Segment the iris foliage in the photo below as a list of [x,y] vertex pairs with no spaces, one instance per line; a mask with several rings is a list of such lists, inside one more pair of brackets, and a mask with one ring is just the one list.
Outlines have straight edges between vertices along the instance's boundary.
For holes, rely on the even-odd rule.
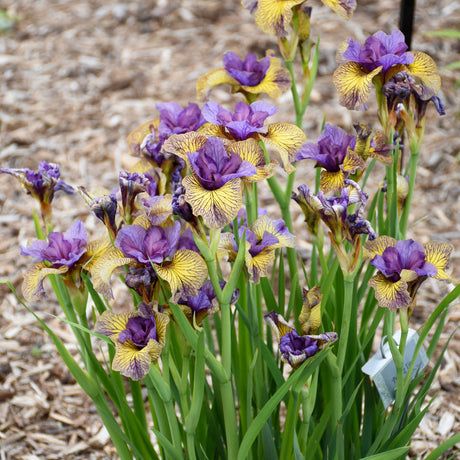
[[[446,242],[417,242],[410,239],[410,210],[416,182],[418,158],[430,102],[443,115],[444,109],[438,94],[440,79],[434,61],[424,53],[408,51],[400,31],[375,33],[362,44],[351,39],[339,46],[339,66],[332,77],[341,103],[349,109],[366,108],[364,104],[375,96],[378,105],[380,126],[370,126],[363,111],[353,133],[326,122],[317,138],[303,131],[302,124],[318,68],[319,42],[310,37],[310,8],[302,1],[243,1],[264,32],[277,36],[280,57],[268,50],[265,57],[225,53],[222,68],[211,70],[197,81],[198,103],[182,107],[174,101],[157,105],[159,116],[130,133],[127,142],[130,153],[139,159],[132,170],[119,173],[119,188],[108,194],[92,193],[91,184],[75,187],[62,182],[58,165],[42,163],[37,171],[4,168],[0,171],[14,176],[40,205],[41,219],[34,214],[38,239],[21,252],[38,260],[24,273],[23,296],[28,303],[45,298],[47,277],[79,346],[80,359],[77,363],[51,329],[37,317],[82,389],[91,397],[121,459],[297,459],[406,458],[413,433],[431,404],[428,392],[446,348],[430,369],[412,373],[418,353],[424,345],[432,359],[449,309],[460,293],[447,268],[452,247]],[[77,221],[65,233],[53,232],[52,201],[57,191],[77,191],[101,223],[99,239],[89,240],[83,222]],[[419,330],[415,353],[407,359],[404,353],[418,290],[429,276],[452,285],[450,291]],[[387,336],[395,369],[394,402],[385,409],[373,381],[360,370],[379,346],[381,335]],[[266,99],[278,97],[290,88],[296,116],[295,123],[270,121],[279,109]],[[113,276],[120,275],[133,301],[121,311],[111,310]],[[280,210],[276,217],[259,206],[258,183],[266,181]],[[227,84],[235,95],[235,105],[224,107],[209,99],[215,86]],[[356,6],[353,0],[323,1],[347,20]],[[299,162],[317,168],[316,183],[304,184],[295,172]],[[291,212],[295,207],[305,215],[305,227],[294,230]],[[303,259],[296,249],[301,238],[312,242],[311,254]],[[457,434],[432,455],[437,455],[459,441]],[[370,198],[366,185],[371,179],[381,184]],[[384,165],[384,176],[373,169],[377,160]],[[397,328],[401,330],[399,344],[392,338]]]

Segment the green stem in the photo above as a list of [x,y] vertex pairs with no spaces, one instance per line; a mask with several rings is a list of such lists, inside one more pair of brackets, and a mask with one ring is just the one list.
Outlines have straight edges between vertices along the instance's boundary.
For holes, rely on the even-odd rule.
[[403,210],[400,222],[400,234],[402,239],[405,239],[408,226],[408,222],[410,213],[414,190],[415,187],[416,175],[419,153],[417,150],[416,152],[412,152],[409,161],[409,191],[405,201]]
[[230,304],[221,305],[222,345],[221,354],[224,371],[226,375],[226,381],[221,384],[222,408],[223,408],[227,447],[227,460],[236,459],[238,450],[237,421],[232,382],[232,350],[231,321],[231,315]]
[[292,83],[291,88],[296,115],[296,125],[301,129],[303,122],[303,116],[302,105],[296,85],[294,71],[293,66],[293,62],[285,60],[285,64],[290,74]]
[[342,374],[347,349],[353,303],[354,279],[352,275],[348,273],[344,273],[344,302],[342,316],[342,322],[340,330],[337,360],[337,365],[341,376]]

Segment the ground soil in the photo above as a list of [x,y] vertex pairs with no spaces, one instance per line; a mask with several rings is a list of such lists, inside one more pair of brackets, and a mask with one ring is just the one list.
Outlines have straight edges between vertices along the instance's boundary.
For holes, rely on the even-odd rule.
[[[40,160],[59,163],[64,181],[91,189],[116,187],[119,169],[131,167],[135,160],[128,155],[125,139],[129,132],[158,115],[155,104],[173,100],[183,105],[195,99],[195,79],[221,64],[222,53],[231,50],[243,55],[251,51],[262,57],[267,49],[277,49],[276,38],[263,34],[237,0],[145,0],[141,2],[90,0],[2,0],[0,7],[18,18],[17,25],[0,35],[0,167],[36,169]],[[0,459],[116,459],[115,451],[91,403],[62,364],[51,342],[4,284],[0,286]],[[460,279],[460,172],[459,75],[445,67],[459,60],[460,40],[453,38],[437,38],[427,35],[428,31],[459,27],[460,4],[447,0],[420,0],[417,4],[412,48],[429,53],[437,62],[443,79],[441,95],[448,113],[442,118],[431,108],[421,156],[410,235],[422,242],[438,238],[453,243],[452,274]],[[345,22],[317,0],[312,0],[312,37],[321,36],[319,75],[305,119],[304,129],[310,141],[318,135],[323,119],[351,131],[353,121],[375,122],[375,106],[364,112],[350,112],[339,106],[331,80],[337,46],[349,36],[362,41],[377,30],[389,32],[398,25],[399,0],[360,1],[353,20]],[[416,432],[410,456],[422,458],[443,440],[459,430],[460,414],[459,379],[460,357],[460,334],[455,335],[450,344],[431,394],[440,393]],[[20,254],[20,247],[34,238],[31,212],[36,204],[22,192],[14,178],[0,174],[0,279],[7,279],[20,290],[22,274],[31,261]],[[102,229],[77,195],[55,197],[56,229],[64,231],[75,218],[83,220],[91,236]],[[414,325],[419,327],[452,285],[425,283],[414,318]],[[73,354],[77,347],[64,324],[46,315],[60,313],[52,297],[49,301],[31,305],[59,334]],[[451,309],[440,341],[443,345],[459,323],[460,314],[457,302]],[[294,210],[300,248],[308,252],[309,240],[301,215]],[[289,93],[279,99],[279,121],[293,121]],[[232,105],[237,99],[223,87],[213,91],[213,100]],[[298,184],[312,177],[298,173]],[[268,195],[261,195],[266,206],[272,206]]]

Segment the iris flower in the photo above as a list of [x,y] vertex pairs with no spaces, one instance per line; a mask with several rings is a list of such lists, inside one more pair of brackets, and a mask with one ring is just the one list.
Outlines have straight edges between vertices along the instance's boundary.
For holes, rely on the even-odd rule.
[[[229,111],[211,100],[203,108],[202,112],[204,117],[209,123],[204,125],[200,130],[200,134],[220,136],[235,141],[242,141],[252,139],[256,141],[262,141],[272,147],[280,154],[285,170],[290,174],[294,169],[291,164],[294,160],[297,153],[305,140],[305,136],[301,129],[290,123],[272,123],[264,127],[265,120],[276,113],[278,109],[274,106],[265,102],[259,101],[248,104],[242,102],[236,103],[234,112]],[[262,148],[255,143],[252,147],[254,159],[253,163],[259,166],[259,173],[267,177],[271,170],[276,165],[275,161],[265,166],[265,157]]]
[[365,167],[365,162],[369,157],[377,159],[388,165],[393,161],[389,152],[391,147],[386,144],[384,133],[378,132],[372,137],[372,132],[367,126],[355,125],[359,137],[348,135],[343,129],[326,123],[323,131],[314,143],[306,143],[296,155],[296,161],[311,159],[316,161],[316,167],[321,167],[320,189],[325,193],[339,191],[345,187],[347,178],[353,173],[361,174]]
[[258,173],[257,168],[250,160],[252,156],[251,144],[247,141],[234,143],[225,142],[221,137],[208,137],[195,133],[171,136],[165,144],[165,149],[186,161],[192,170],[192,174],[187,176],[183,179],[182,184],[185,189],[185,199],[190,205],[195,216],[202,216],[205,224],[211,228],[220,228],[228,224],[237,216],[242,204],[242,188],[243,180],[249,180]]
[[290,326],[282,316],[273,311],[264,316],[265,320],[270,326],[274,335],[279,343],[279,350],[282,361],[286,362],[294,369],[298,368],[305,360],[313,356],[324,347],[325,344],[330,344],[336,341],[338,337],[336,332],[332,332],[322,333],[318,335],[309,335],[316,333],[321,324],[320,310],[321,306],[321,297],[318,286],[309,291],[303,290],[304,305],[298,321],[301,321],[302,335],[298,334],[294,327]]
[[429,99],[439,91],[441,83],[439,75],[435,64],[431,57],[421,52],[408,52],[403,33],[398,30],[393,30],[390,36],[381,31],[367,38],[363,46],[357,41],[349,39],[340,46],[338,54],[338,62],[345,61],[334,71],[333,80],[339,94],[339,103],[350,109],[355,109],[363,105],[369,97],[373,82],[379,91],[398,72],[404,71],[421,85],[424,100]]
[[109,337],[115,345],[115,354],[112,364],[112,369],[135,381],[143,379],[149,372],[151,363],[157,361],[165,344],[166,328],[169,321],[168,315],[156,311],[150,304],[140,303],[136,312],[118,314],[108,309],[100,316],[96,324],[95,332]]
[[420,285],[428,277],[443,280],[450,280],[449,276],[445,271],[452,248],[449,244],[441,242],[430,242],[422,246],[421,244],[411,239],[403,241],[398,241],[388,236],[381,236],[374,240],[367,242],[364,247],[366,257],[371,259],[370,264],[377,268],[378,272],[369,280],[369,285],[374,288],[379,306],[390,309],[391,311],[412,306],[415,301],[415,296]]
[[156,106],[160,113],[159,118],[146,122],[128,135],[127,143],[131,153],[135,156],[140,156],[141,154],[158,166],[162,166],[165,157],[162,151],[162,147],[166,139],[174,134],[179,134],[194,131],[206,122],[205,121],[197,104],[191,102],[186,108],[182,108],[178,103],[174,102],[161,103]]
[[82,221],[76,221],[65,233],[55,232],[51,232],[48,236],[48,241],[42,240],[37,240],[33,242],[27,247],[21,247],[21,253],[40,260],[28,268],[24,274],[24,279],[22,288],[24,296],[27,301],[31,301],[35,298],[42,298],[46,295],[43,286],[43,282],[46,277],[52,274],[58,275],[69,274],[76,265],[80,261],[87,250],[87,235]]
[[243,60],[235,52],[227,52],[223,57],[224,68],[214,69],[198,79],[196,88],[198,99],[202,100],[206,100],[208,92],[214,87],[223,84],[230,84],[233,93],[240,92],[244,94],[247,99],[254,100],[258,95],[263,93],[272,98],[278,98],[280,95],[291,87],[291,80],[289,72],[281,66],[280,61],[268,52],[265,58],[257,60],[253,53],[249,53]]
[[[305,0],[242,0],[243,5],[255,15],[255,20],[258,26],[266,33],[282,37],[288,35],[288,30],[293,18],[294,10],[307,1]],[[356,0],[322,0],[324,4],[331,8],[338,15],[346,19],[350,19],[356,6]]]
[[[179,297],[196,295],[207,275],[206,263],[198,253],[189,249],[182,249],[180,223],[176,222],[171,226],[152,226],[145,217],[136,221],[134,225],[125,226],[118,233],[115,242],[116,247],[101,251],[99,256],[94,257],[89,268],[93,277],[94,288],[108,297],[112,297],[109,281],[114,270],[123,265],[135,266],[138,270],[131,271],[129,275],[135,275],[144,281],[149,277],[155,282],[157,276],[163,280],[168,282],[171,290],[172,301],[176,301]],[[132,284],[137,280],[131,279]]]
[[[275,259],[275,249],[283,247],[295,247],[295,237],[289,232],[282,219],[276,220],[272,220],[266,215],[261,215],[248,227],[240,226],[239,231],[240,237],[244,236],[242,231],[246,230],[246,247],[245,260],[246,266],[250,275],[250,281],[254,283],[259,283],[261,277],[267,277],[271,270]],[[219,252],[220,256],[230,261],[234,260],[238,251],[235,239],[233,233],[224,233],[221,237]]]

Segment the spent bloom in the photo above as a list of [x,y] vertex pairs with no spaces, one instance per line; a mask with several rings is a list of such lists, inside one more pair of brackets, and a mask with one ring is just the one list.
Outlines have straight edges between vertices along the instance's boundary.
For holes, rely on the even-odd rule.
[[156,311],[153,306],[145,303],[139,303],[137,311],[119,314],[107,309],[99,318],[96,324],[95,332],[109,337],[115,345],[115,354],[112,364],[112,369],[119,372],[123,375],[137,381],[143,379],[149,372],[151,363],[157,361],[165,344],[166,328],[169,321],[168,315]]
[[441,83],[435,63],[429,56],[421,52],[409,52],[403,34],[398,30],[393,30],[390,36],[381,31],[367,38],[363,46],[355,40],[349,39],[340,46],[338,54],[338,61],[343,63],[334,71],[333,80],[339,94],[339,102],[349,109],[355,109],[363,105],[369,97],[373,82],[378,91],[398,72],[404,71],[418,82],[423,89],[424,95],[423,99],[430,98],[439,91]]
[[48,236],[48,241],[42,240],[37,240],[33,242],[27,247],[21,247],[21,254],[31,256],[39,260],[26,270],[24,274],[23,291],[24,296],[28,302],[34,298],[42,298],[45,294],[43,287],[43,282],[46,277],[52,274],[64,274],[69,273],[80,260],[87,250],[87,234],[82,221],[76,221],[65,233],[57,232],[50,232]]
[[[243,0],[243,5],[255,15],[255,20],[258,26],[266,33],[282,37],[287,35],[294,15],[301,6],[307,0]],[[356,6],[356,0],[323,0],[323,3],[332,9],[338,15],[346,19],[350,19]]]
[[279,343],[279,350],[282,361],[286,362],[294,369],[298,368],[305,360],[313,356],[327,344],[330,344],[336,341],[338,337],[336,332],[329,332],[315,335],[321,324],[321,300],[322,296],[319,291],[319,287],[314,287],[310,291],[303,289],[303,297],[304,303],[299,317],[299,321],[302,335],[299,334],[294,327],[290,326],[282,316],[273,311],[264,316],[265,321],[270,325],[273,334]]
[[364,253],[367,258],[371,259],[370,264],[377,268],[378,272],[369,280],[369,285],[374,288],[377,301],[380,306],[394,311],[401,308],[411,307],[415,302],[415,298],[418,288],[427,277],[431,277],[442,280],[450,280],[449,275],[445,272],[452,249],[451,245],[441,242],[430,242],[423,245],[411,239],[402,241],[398,241],[388,236],[381,236],[372,241],[368,241],[364,247]]
[[223,84],[230,84],[233,93],[237,92],[241,92],[248,100],[253,101],[257,98],[259,94],[265,93],[272,98],[278,98],[280,95],[291,87],[291,80],[288,70],[282,67],[280,61],[268,52],[266,57],[259,60],[257,60],[254,54],[250,52],[243,60],[235,52],[227,52],[223,57],[224,68],[214,69],[198,79],[196,89],[199,100],[205,100],[208,92],[214,87]]

